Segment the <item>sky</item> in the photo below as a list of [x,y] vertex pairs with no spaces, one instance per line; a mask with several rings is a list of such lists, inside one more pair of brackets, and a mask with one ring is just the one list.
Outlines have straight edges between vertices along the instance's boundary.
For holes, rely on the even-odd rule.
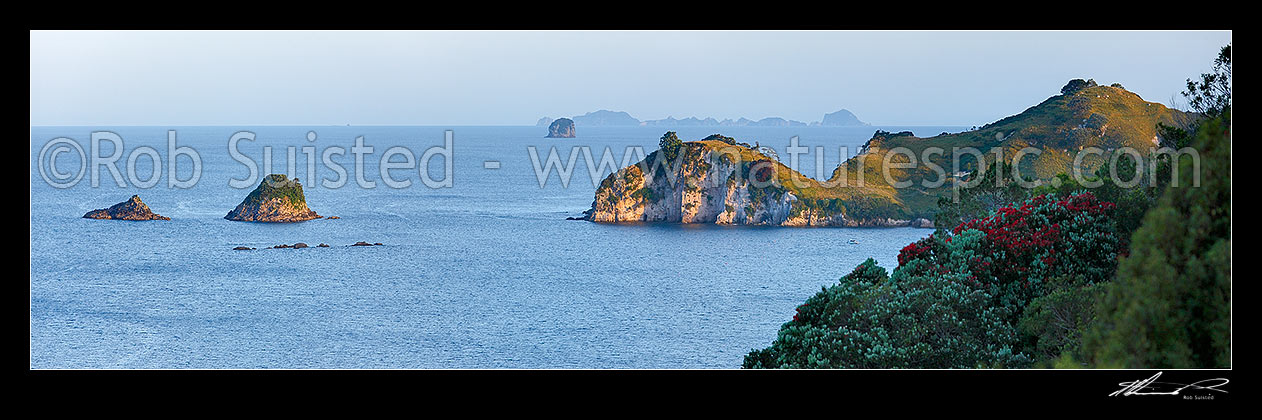
[[30,119],[32,125],[479,125],[533,125],[541,117],[567,117],[601,109],[625,111],[642,120],[671,117],[760,118],[773,116],[809,122],[844,107],[873,125],[981,125],[1017,113],[1055,94],[1071,78],[1093,78],[1101,84],[1120,83],[1146,100],[1186,108],[1180,93],[1187,79],[1209,71],[1219,48],[1232,42],[1229,31],[427,31],[31,31],[30,36]]

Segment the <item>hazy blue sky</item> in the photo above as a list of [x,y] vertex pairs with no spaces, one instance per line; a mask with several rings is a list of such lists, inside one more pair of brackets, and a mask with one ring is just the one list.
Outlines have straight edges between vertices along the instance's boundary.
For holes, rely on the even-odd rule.
[[1057,93],[1070,78],[1093,78],[1102,84],[1118,82],[1148,100],[1168,104],[1183,89],[1185,79],[1208,71],[1219,47],[1231,42],[1231,32],[982,32],[650,31],[574,32],[559,31],[417,32],[356,31],[93,32],[31,32],[31,124],[36,125],[158,125],[317,124],[532,125],[541,116],[571,116],[599,109],[624,110],[641,119],[695,116],[724,118],[776,116],[810,122],[843,107],[872,124],[925,125],[980,125],[1021,111]]

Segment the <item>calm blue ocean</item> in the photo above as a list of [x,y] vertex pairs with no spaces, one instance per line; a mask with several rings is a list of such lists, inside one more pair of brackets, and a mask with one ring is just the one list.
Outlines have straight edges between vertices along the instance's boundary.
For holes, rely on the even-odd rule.
[[[30,364],[32,368],[738,368],[747,351],[767,346],[800,303],[869,257],[892,269],[899,248],[932,232],[928,229],[735,227],[683,225],[607,225],[564,220],[589,208],[595,191],[582,156],[567,188],[554,172],[541,189],[527,147],[536,146],[543,156],[554,146],[566,161],[572,146],[610,147],[620,164],[625,146],[638,145],[652,152],[665,127],[578,127],[578,139],[546,139],[541,127],[260,126],[256,127],[33,127],[31,131],[30,226]],[[249,169],[229,156],[228,138],[241,129],[256,133],[257,141],[241,143],[240,150],[261,164],[263,146],[273,146],[274,173],[286,172],[286,146],[351,147],[357,135],[376,150],[366,160],[364,178],[378,182],[373,190],[357,187],[350,153],[337,157],[352,182],[333,190],[307,177],[306,155],[298,148],[296,167],[312,210],[342,219],[286,224],[232,222],[222,218],[251,191],[229,187],[229,178],[247,178]],[[127,155],[138,146],[154,147],[163,159],[157,187],[117,186],[107,170],[100,169],[100,187],[92,187],[90,174],[71,188],[53,188],[40,176],[40,149],[53,138],[70,137],[90,155],[89,133],[110,130],[125,140],[124,154],[117,164],[126,179]],[[824,146],[828,170],[839,162],[838,146],[848,145],[852,153],[878,129],[930,135],[963,127],[734,127],[675,128],[686,142],[717,132],[776,148],[784,161],[790,136],[798,135],[803,146]],[[427,147],[441,146],[445,129],[454,131],[452,188],[429,189],[414,170],[393,170],[394,178],[412,180],[410,188],[394,189],[382,184],[377,162],[388,147],[405,146],[419,158]],[[176,130],[178,145],[195,148],[203,161],[198,183],[188,190],[167,188],[167,130]],[[119,203],[134,194],[171,221],[135,222],[82,219],[85,212]],[[232,250],[235,246],[263,247],[297,242],[331,244],[331,248]],[[74,151],[56,156],[59,172],[77,172],[79,156]],[[136,165],[143,179],[154,171],[149,156],[140,155]],[[181,157],[176,177],[186,180],[193,172],[189,158]],[[434,179],[444,178],[441,155],[427,166]],[[813,177],[815,153],[804,157],[801,171]],[[317,161],[316,179],[338,177]],[[346,247],[355,241],[382,242],[381,247]],[[486,169],[487,160],[501,163],[499,169]],[[316,131],[317,141],[307,142],[307,132]]]

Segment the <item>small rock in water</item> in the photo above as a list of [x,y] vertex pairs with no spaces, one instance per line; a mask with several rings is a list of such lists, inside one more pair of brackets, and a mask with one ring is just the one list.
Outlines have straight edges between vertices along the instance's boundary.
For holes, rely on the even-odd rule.
[[325,248],[329,247],[329,245],[325,243],[321,243],[316,246],[318,247],[325,247]]
[[286,244],[282,244],[271,247],[274,249],[278,249],[293,248],[293,246]]
[[305,248],[310,247],[305,243],[300,242],[293,245],[294,250],[295,249]]
[[379,243],[375,243],[372,245],[379,246],[383,245],[384,244],[377,242]]
[[248,247],[244,246],[236,246],[238,247],[234,247],[233,250],[254,250],[255,248]]
[[336,219],[340,219],[340,217],[338,216],[330,216],[325,219],[331,220]]
[[353,244],[349,246],[371,246],[374,245],[363,241],[360,241]]
[[544,137],[553,138],[575,138],[575,124],[572,119],[564,118],[559,118],[553,121],[554,122],[548,126],[549,134]]

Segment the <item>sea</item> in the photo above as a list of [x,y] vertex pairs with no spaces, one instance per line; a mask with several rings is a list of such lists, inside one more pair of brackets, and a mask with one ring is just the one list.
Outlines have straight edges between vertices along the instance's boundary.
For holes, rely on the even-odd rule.
[[[572,220],[590,207],[600,179],[626,162],[637,162],[670,129],[686,142],[717,133],[774,149],[787,165],[791,140],[810,151],[798,157],[800,172],[815,178],[817,165],[826,176],[841,160],[842,146],[852,156],[876,129],[928,136],[965,127],[577,127],[577,138],[545,138],[546,127],[522,126],[118,126],[30,127],[30,365],[31,369],[736,369],[750,350],[768,346],[799,304],[871,257],[892,271],[899,249],[933,231],[914,228],[810,228],[661,224],[603,224]],[[309,208],[330,219],[284,224],[240,222],[223,219],[259,182],[265,171],[300,178]],[[119,203],[134,195],[170,221],[137,222],[81,218],[85,212]],[[304,249],[268,249],[299,241],[312,246]],[[347,246],[363,240],[381,246]]]

